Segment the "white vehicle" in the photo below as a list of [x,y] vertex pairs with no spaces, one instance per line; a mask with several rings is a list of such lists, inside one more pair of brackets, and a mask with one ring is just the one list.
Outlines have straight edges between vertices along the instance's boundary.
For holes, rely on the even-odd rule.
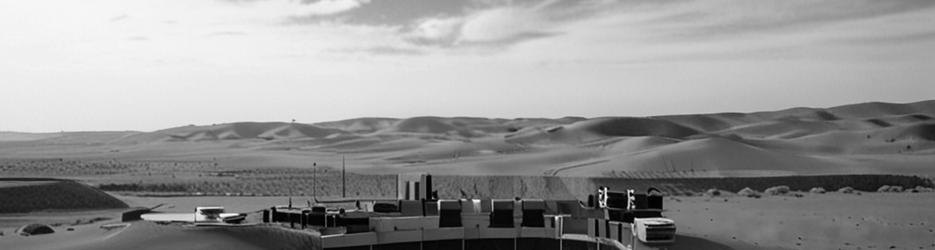
[[675,240],[675,235],[676,227],[673,220],[666,218],[656,217],[658,218],[634,218],[634,226],[635,228],[634,233],[641,242],[654,244],[655,243],[673,243]]
[[659,189],[651,188],[645,193],[637,193],[631,189],[624,192],[615,192],[611,191],[606,187],[599,187],[597,191],[597,203],[598,207],[609,211],[608,216],[612,220],[622,221],[631,225],[632,234],[641,242],[649,244],[666,244],[675,242],[676,226],[674,220],[662,216],[662,197],[657,194],[653,194],[654,191],[659,193]]

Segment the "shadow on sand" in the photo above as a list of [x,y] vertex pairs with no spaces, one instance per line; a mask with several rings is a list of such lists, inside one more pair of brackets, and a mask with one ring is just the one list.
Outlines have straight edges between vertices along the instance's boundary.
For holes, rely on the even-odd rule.
[[666,249],[670,250],[735,250],[735,248],[719,243],[709,240],[696,237],[681,235],[676,235],[676,243]]

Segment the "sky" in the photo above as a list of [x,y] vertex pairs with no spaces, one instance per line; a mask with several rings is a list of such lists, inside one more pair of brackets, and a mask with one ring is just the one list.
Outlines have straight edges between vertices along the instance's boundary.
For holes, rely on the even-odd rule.
[[465,116],[493,117],[640,116],[695,113],[764,111],[798,107],[824,107],[872,101],[904,103],[935,99],[935,0],[365,0],[70,0],[26,1],[0,0],[0,131],[45,132],[119,130],[149,131],[190,124],[207,124],[242,121],[295,121],[308,123],[363,117]]

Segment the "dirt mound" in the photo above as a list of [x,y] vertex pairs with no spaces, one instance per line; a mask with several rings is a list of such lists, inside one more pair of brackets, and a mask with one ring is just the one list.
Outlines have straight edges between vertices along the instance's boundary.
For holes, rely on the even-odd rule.
[[28,184],[24,185],[0,186],[0,213],[19,213],[55,209],[79,209],[83,210],[119,208],[126,208],[127,204],[97,189],[69,180],[30,178],[0,178],[0,183],[7,182],[27,183],[33,181],[42,183],[35,185]]

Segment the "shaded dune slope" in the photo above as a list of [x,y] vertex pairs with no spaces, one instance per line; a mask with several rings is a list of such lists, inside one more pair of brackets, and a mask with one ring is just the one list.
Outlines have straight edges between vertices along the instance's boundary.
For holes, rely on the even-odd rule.
[[220,227],[215,226],[195,227],[184,227],[180,225],[157,225],[151,222],[136,222],[129,227],[118,233],[99,241],[68,247],[72,249],[134,249],[138,250],[147,249],[314,249],[321,246],[309,233],[270,225],[266,226]]
[[23,185],[0,185],[0,213],[19,213],[46,210],[62,209],[79,210],[122,208],[128,207],[125,203],[97,189],[69,180],[38,178],[0,178],[0,184],[16,182]]

